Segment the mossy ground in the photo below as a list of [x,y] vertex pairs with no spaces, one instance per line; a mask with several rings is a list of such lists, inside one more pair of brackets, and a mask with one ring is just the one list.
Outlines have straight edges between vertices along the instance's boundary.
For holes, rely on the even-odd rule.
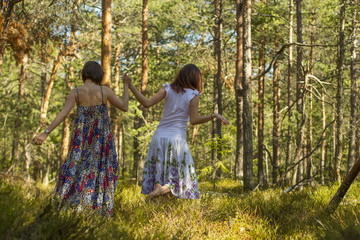
[[140,193],[140,188],[128,181],[119,182],[116,194],[114,213],[113,217],[108,218],[86,212],[79,213],[70,209],[58,211],[51,197],[53,186],[36,185],[27,183],[20,179],[6,177],[0,177],[0,235],[2,239],[360,239],[360,202],[359,197],[360,183],[354,183],[340,206],[334,214],[330,216],[320,214],[338,188],[339,185],[310,187],[303,190],[284,194],[281,189],[271,189],[259,190],[249,193],[243,193],[240,182],[232,180],[222,180],[218,182],[215,191],[210,182],[200,182],[201,200],[185,200],[173,198],[163,197],[149,201],[145,201],[145,196]]

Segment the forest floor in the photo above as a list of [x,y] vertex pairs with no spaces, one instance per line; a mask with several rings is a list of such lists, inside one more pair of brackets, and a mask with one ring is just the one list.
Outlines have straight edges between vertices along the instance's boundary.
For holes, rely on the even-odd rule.
[[200,182],[201,200],[183,200],[174,198],[162,197],[149,201],[145,201],[145,196],[140,193],[140,188],[127,181],[120,181],[116,192],[114,212],[113,217],[109,218],[87,213],[77,213],[71,210],[58,211],[51,200],[53,185],[46,186],[39,184],[35,185],[13,177],[9,178],[0,175],[0,239],[7,239],[360,239],[360,201],[359,197],[360,189],[359,182],[353,184],[336,212],[331,216],[320,213],[326,206],[337,189],[339,185],[310,187],[284,194],[281,189],[266,189],[244,194],[239,181],[229,180],[222,180],[218,182],[215,190],[210,182]]

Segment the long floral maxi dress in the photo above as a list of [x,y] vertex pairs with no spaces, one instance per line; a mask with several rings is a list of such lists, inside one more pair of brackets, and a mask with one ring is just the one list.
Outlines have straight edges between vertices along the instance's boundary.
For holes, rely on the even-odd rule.
[[194,163],[186,137],[187,124],[189,120],[189,105],[192,98],[200,93],[196,90],[186,89],[184,93],[177,93],[173,91],[169,84],[164,84],[166,95],[163,116],[152,138],[147,155],[144,167],[142,189],[142,194],[148,194],[152,192],[156,184],[167,185],[170,189],[172,194],[178,198],[189,199],[199,199],[198,182]]
[[106,215],[112,215],[113,211],[114,193],[117,185],[119,168],[112,134],[110,126],[110,121],[106,102],[95,106],[86,106],[78,105],[73,131],[68,154],[60,172],[56,186],[54,191],[56,196],[63,199],[64,203],[76,207],[79,212],[86,208],[96,210],[100,213]]

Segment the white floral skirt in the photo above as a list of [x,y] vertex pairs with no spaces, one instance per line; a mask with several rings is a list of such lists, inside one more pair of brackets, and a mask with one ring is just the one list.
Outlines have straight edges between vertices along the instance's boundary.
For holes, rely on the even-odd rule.
[[144,167],[142,189],[142,194],[149,194],[154,190],[155,184],[165,185],[169,187],[173,195],[179,198],[190,199],[198,199],[199,197],[198,182],[194,163],[189,146],[186,140],[186,132],[178,129],[158,128],[153,135],[149,148]]

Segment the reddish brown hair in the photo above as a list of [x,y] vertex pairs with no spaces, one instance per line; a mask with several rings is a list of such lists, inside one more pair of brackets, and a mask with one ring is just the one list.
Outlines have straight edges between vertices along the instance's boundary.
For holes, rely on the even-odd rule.
[[184,88],[189,88],[198,90],[201,94],[202,90],[202,78],[201,73],[197,66],[193,64],[187,64],[179,71],[173,83],[170,85],[173,90],[177,93],[183,93],[185,92]]
[[82,79],[84,83],[87,80],[85,79],[90,79],[96,84],[101,85],[101,83],[104,73],[102,69],[100,64],[94,61],[90,61],[86,62],[82,70]]

